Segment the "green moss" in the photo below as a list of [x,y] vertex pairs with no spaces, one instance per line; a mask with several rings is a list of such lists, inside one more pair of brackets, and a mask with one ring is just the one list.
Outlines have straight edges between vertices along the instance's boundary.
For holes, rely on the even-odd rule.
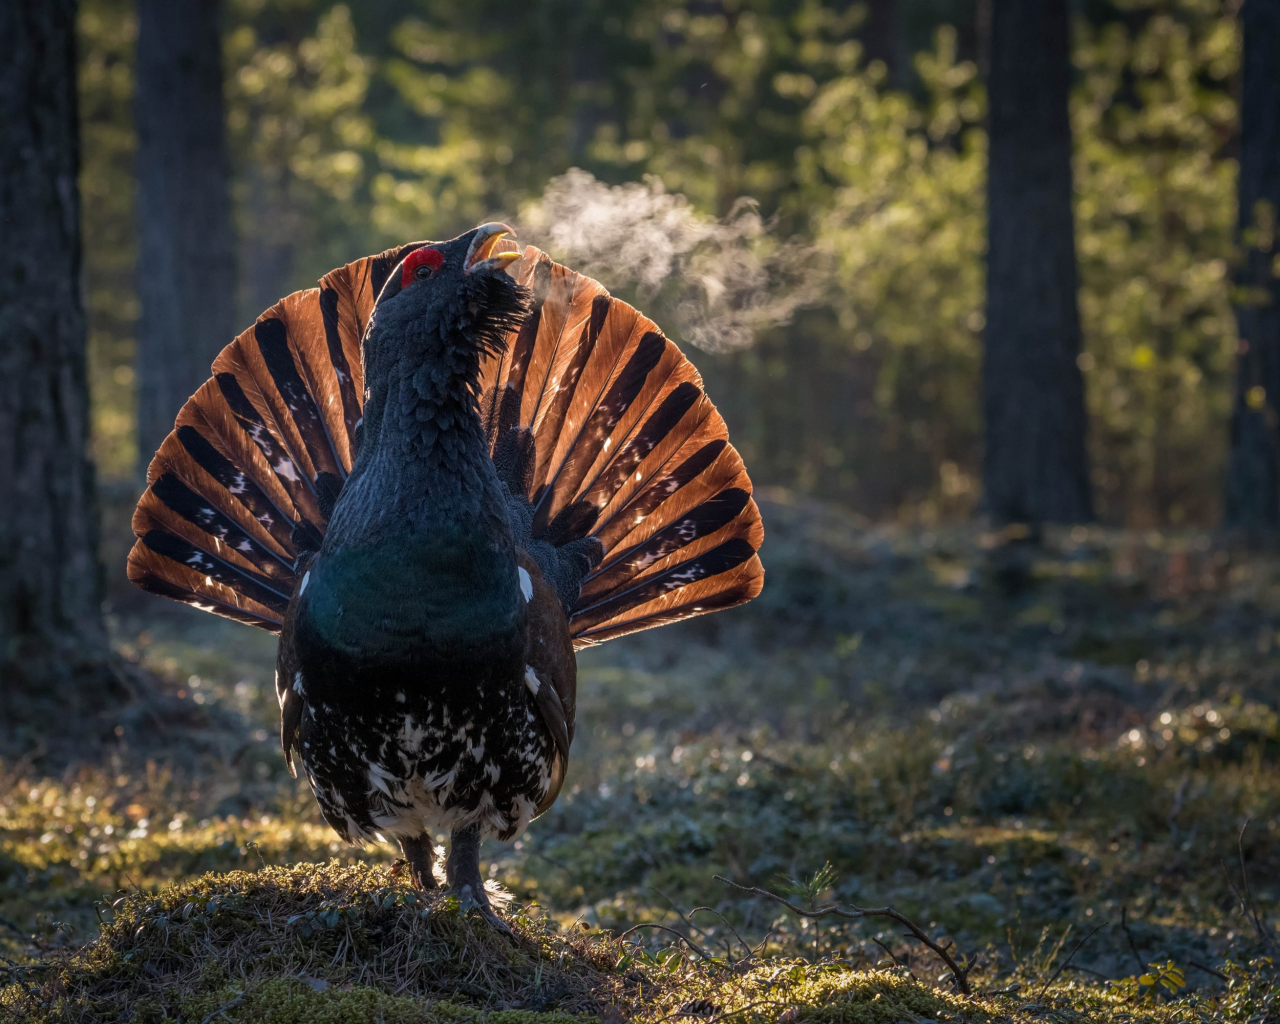
[[790,1011],[785,1019],[833,1024],[897,1024],[901,1021],[929,1020],[978,1024],[990,1020],[990,1011],[979,1003],[948,996],[896,971],[858,971],[836,963],[809,964],[788,960],[768,962],[744,973],[727,972],[706,979],[691,975],[685,983],[645,1010],[638,1020],[656,1022],[700,1002],[702,1010],[713,1007],[715,1015],[743,1021],[773,1024]]

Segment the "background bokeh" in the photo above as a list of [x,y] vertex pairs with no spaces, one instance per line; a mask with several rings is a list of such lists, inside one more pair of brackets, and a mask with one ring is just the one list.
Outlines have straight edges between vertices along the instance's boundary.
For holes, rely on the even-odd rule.
[[[981,443],[979,368],[984,305],[985,141],[979,15],[975,0],[902,0],[891,38],[873,35],[868,5],[766,0],[710,5],[642,0],[560,0],[343,4],[319,0],[231,0],[225,12],[226,95],[239,251],[239,294],[208,299],[234,303],[243,325],[287,291],[311,285],[328,268],[412,238],[449,237],[487,218],[521,218],[555,178],[576,167],[611,185],[653,176],[706,219],[728,218],[745,197],[755,201],[785,286],[803,291],[805,302],[784,324],[764,323],[751,345],[695,357],[757,481],[839,501],[869,519],[931,524],[972,514],[979,498]],[[1231,310],[1239,37],[1231,7],[1211,0],[1122,0],[1081,4],[1074,19],[1072,122],[1089,446],[1099,519],[1115,526],[1215,525],[1220,511],[1236,332]],[[127,0],[84,0],[81,17],[85,208],[96,458],[105,481],[134,481],[140,468],[132,417],[136,293],[132,97],[135,16]],[[632,281],[605,281],[625,296]],[[680,322],[663,324],[682,343]]]

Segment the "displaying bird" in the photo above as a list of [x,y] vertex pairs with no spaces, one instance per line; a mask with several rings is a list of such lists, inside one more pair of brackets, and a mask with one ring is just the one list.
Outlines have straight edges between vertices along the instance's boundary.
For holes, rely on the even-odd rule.
[[575,724],[576,648],[742,603],[762,589],[761,522],[744,466],[694,367],[651,320],[533,247],[518,249],[507,226],[487,223],[448,242],[408,244],[331,271],[313,288],[283,298],[222,351],[152,461],[133,525],[138,538],[128,558],[128,576],[141,588],[280,634],[276,679],[284,756],[300,761],[325,820],[347,841],[398,840],[416,885],[435,887],[433,831],[451,832],[445,879],[500,929],[480,877],[480,840],[512,838],[555,801],[563,782]]

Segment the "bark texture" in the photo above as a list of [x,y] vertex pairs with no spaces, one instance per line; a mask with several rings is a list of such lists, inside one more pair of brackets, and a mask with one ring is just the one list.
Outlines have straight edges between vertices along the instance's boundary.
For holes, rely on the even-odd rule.
[[171,428],[181,406],[208,377],[211,361],[234,334],[235,287],[234,244],[229,193],[229,166],[224,119],[220,34],[220,0],[138,0],[136,121],[138,133],[139,294],[141,302],[137,359],[139,452],[145,463]]
[[101,579],[96,557],[97,512],[92,467],[87,450],[89,429],[85,349],[86,325],[82,299],[75,40],[75,0],[45,0],[35,3],[0,3],[0,123],[5,126],[5,142],[0,147],[0,380],[0,717],[9,698],[64,690],[67,680],[105,665],[107,646],[100,605]]
[[1070,78],[1068,0],[995,0],[991,8],[988,83],[990,109],[988,295],[983,370],[986,445],[984,471],[984,505],[996,522],[1081,522],[1093,518],[1085,440],[1086,424],[1082,376],[1077,362],[1081,347],[1072,203],[1071,132],[1067,109]]
[[1236,308],[1239,342],[1235,404],[1231,424],[1231,441],[1225,509],[1227,526],[1252,532],[1273,532],[1280,528],[1280,301],[1280,39],[1280,4],[1275,0],[1246,0],[1241,11],[1244,50],[1243,57],[1238,224],[1244,258],[1237,281],[1242,297]]

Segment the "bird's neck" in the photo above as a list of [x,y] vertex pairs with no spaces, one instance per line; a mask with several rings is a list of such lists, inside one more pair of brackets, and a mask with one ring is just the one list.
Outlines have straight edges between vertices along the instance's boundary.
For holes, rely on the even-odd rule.
[[429,337],[430,325],[415,325],[420,336],[399,339],[400,345],[374,344],[368,348],[384,353],[383,364],[366,366],[366,379],[369,383],[360,447],[349,486],[354,484],[364,504],[424,524],[443,515],[455,519],[473,517],[487,498],[491,501],[498,487],[478,409],[479,357],[470,346]]

